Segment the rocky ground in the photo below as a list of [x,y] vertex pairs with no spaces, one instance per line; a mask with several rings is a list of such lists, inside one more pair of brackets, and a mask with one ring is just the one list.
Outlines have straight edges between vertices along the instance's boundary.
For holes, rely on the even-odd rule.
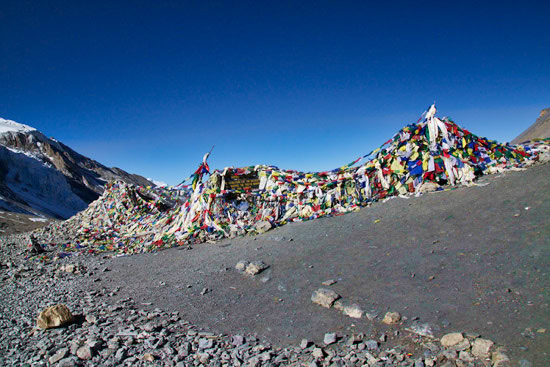
[[46,217],[40,217],[29,215],[4,211],[0,211],[0,236],[4,236],[14,234],[31,231],[45,226],[49,224],[57,221],[58,220]]
[[[217,243],[124,257],[103,254],[95,256],[73,256],[46,263],[26,260],[28,237],[24,234],[0,237],[0,365],[172,365],[237,366],[241,365],[358,366],[544,366],[548,364],[549,240],[550,185],[548,165],[540,165],[523,172],[512,172],[482,179],[480,185],[406,199],[398,198],[343,216],[287,225],[262,235],[225,240]],[[68,306],[75,318],[65,326],[44,330],[36,328],[36,318],[45,307],[60,303]]]

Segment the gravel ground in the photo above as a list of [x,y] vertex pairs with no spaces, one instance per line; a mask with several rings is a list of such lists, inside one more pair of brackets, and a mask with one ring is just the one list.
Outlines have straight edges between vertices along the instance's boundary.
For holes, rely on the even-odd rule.
[[[550,186],[548,165],[539,165],[522,172],[512,172],[482,179],[478,187],[464,188],[407,199],[396,198],[348,215],[290,224],[259,236],[238,238],[210,244],[125,257],[98,256],[74,256],[45,264],[25,260],[27,237],[23,235],[0,236],[0,310],[0,365],[238,365],[356,365],[463,366],[492,364],[479,352],[484,340],[493,340],[493,358],[497,365],[544,366],[548,364],[549,336],[549,240]],[[37,315],[44,307],[58,303],[66,304],[76,317],[72,325],[43,331],[35,328]],[[362,318],[350,318],[334,307],[324,308],[311,301],[312,292],[323,287],[339,294],[344,304],[357,304]],[[270,267],[253,276],[234,268],[240,260],[265,262]],[[440,337],[458,331],[468,340],[443,348]],[[398,311],[403,317],[394,325],[381,322],[387,311]],[[63,264],[77,264],[75,273],[59,269]],[[511,361],[501,361],[506,354]]]

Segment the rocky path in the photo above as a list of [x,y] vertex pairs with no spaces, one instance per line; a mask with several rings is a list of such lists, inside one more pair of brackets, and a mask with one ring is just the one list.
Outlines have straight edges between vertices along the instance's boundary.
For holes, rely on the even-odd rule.
[[[259,236],[233,239],[187,249],[175,249],[149,254],[113,258],[108,254],[93,256],[75,256],[45,264],[25,261],[26,236],[1,236],[0,273],[0,365],[151,365],[258,366],[262,365],[345,366],[480,366],[484,365],[543,366],[548,362],[549,339],[548,282],[550,188],[547,164],[527,170],[484,179],[479,187],[465,188],[405,200],[398,198],[344,216],[288,225]],[[37,314],[47,306],[65,303],[76,317],[68,326],[44,330],[35,329]],[[341,297],[323,306],[312,301],[312,293],[322,288]],[[270,266],[254,275],[247,274],[247,262],[259,261]]]

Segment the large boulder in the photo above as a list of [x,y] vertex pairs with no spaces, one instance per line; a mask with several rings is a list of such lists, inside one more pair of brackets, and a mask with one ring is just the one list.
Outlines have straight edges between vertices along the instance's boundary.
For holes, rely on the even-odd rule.
[[68,307],[62,304],[58,304],[53,306],[48,307],[42,311],[38,317],[37,322],[38,327],[45,329],[53,328],[61,326],[69,323],[73,321],[73,316]]

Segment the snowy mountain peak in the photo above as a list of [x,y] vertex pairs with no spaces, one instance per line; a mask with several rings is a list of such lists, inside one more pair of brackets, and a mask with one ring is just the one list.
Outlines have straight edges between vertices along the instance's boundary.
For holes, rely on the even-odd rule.
[[23,124],[18,123],[14,121],[1,118],[0,119],[0,134],[2,134],[8,132],[19,132],[24,133],[34,131],[36,131],[36,129],[30,126]]

